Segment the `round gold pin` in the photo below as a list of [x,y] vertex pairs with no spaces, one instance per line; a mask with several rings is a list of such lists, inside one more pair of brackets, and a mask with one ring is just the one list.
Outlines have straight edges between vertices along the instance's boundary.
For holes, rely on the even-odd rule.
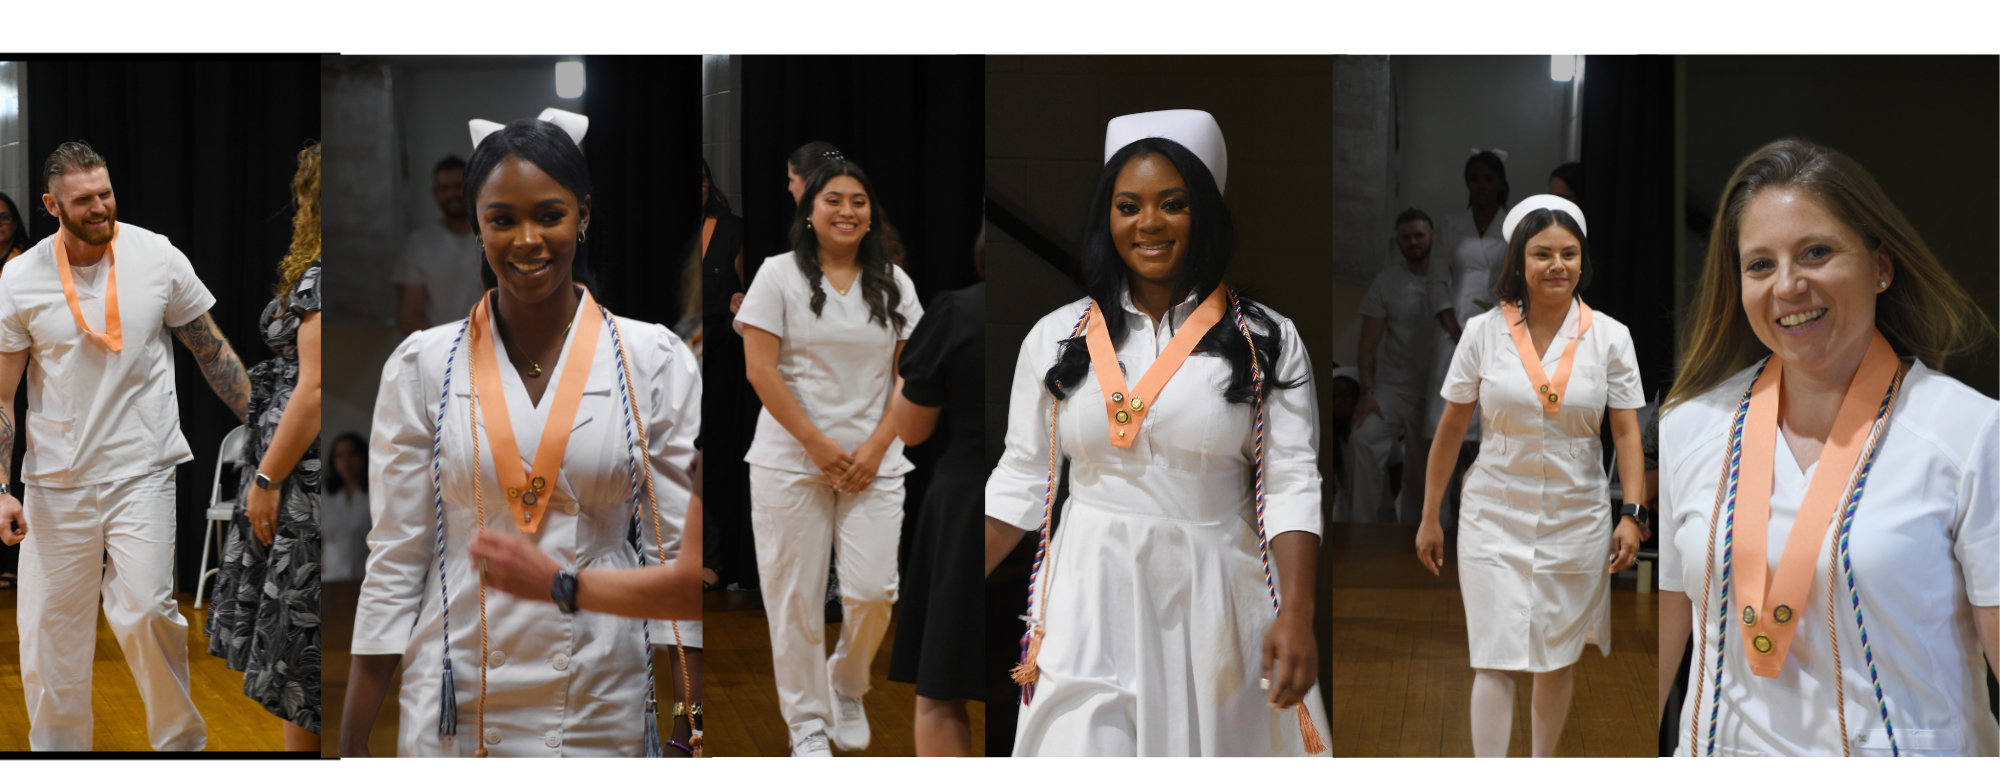
[[1130,400],[1130,406],[1133,411],[1141,411],[1144,407],[1144,403],[1142,399],[1135,397]]
[[1550,393],[1547,396],[1547,400],[1552,404],[1558,403],[1559,399],[1558,394]]
[[531,488],[538,492],[544,490],[546,485],[545,478],[537,476],[532,479],[530,483]]
[[1550,385],[1544,384],[1540,386],[1540,391],[1545,394],[1550,393]]
[[509,498],[519,498],[521,495],[521,490],[517,487],[511,487],[507,489],[507,494]]
[[1746,626],[1754,625],[1756,618],[1756,612],[1754,607],[1746,606],[1742,610],[1741,619],[1742,623]]
[[1772,616],[1775,621],[1779,624],[1787,624],[1793,617],[1793,611],[1789,606],[1781,605],[1774,608]]
[[532,506],[537,503],[538,497],[535,491],[531,490],[522,494],[521,499],[524,505],[528,506]]
[[1774,644],[1771,638],[1767,634],[1759,633],[1752,638],[1752,645],[1755,650],[1761,654],[1768,654],[1772,652]]
[[1113,392],[1110,399],[1115,403],[1122,403],[1124,400],[1124,394],[1117,392]]
[[1119,410],[1114,413],[1114,418],[1118,423],[1123,424],[1128,423],[1130,418],[1129,414],[1123,410]]

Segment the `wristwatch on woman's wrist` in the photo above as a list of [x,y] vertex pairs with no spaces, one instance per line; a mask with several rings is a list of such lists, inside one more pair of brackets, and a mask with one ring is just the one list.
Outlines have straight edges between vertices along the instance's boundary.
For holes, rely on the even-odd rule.
[[270,486],[273,481],[270,477],[260,472],[255,474],[254,484],[260,489],[270,489]]
[[554,576],[550,593],[551,598],[561,611],[567,614],[574,614],[577,610],[576,602],[577,582],[577,574],[573,571],[561,570]]
[[1620,517],[1632,517],[1636,524],[1644,525],[1648,523],[1649,519],[1647,508],[1640,504],[1627,503],[1622,505],[1620,512]]

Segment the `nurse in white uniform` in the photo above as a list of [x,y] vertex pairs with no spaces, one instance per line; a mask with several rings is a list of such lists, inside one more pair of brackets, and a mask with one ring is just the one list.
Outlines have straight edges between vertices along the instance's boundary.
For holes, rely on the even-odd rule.
[[1661,708],[1691,635],[1696,643],[1688,692],[1675,721],[1679,755],[1790,756],[1809,755],[1994,756],[2000,745],[1984,682],[1999,649],[2000,559],[2000,404],[1937,370],[1945,360],[1991,335],[1990,317],[1958,286],[1868,173],[1839,152],[1796,140],[1781,140],[1746,157],[1724,190],[1688,332],[1682,370],[1661,423]]
[[[1504,164],[1507,154],[1503,149],[1474,150],[1464,165],[1464,178],[1468,193],[1468,206],[1464,211],[1446,214],[1438,226],[1433,245],[1439,263],[1430,264],[1428,277],[1430,305],[1443,333],[1442,345],[1456,345],[1471,318],[1496,306],[1494,286],[1506,259],[1508,244],[1499,225],[1507,213],[1510,189]],[[1426,436],[1434,433],[1447,401],[1433,395],[1427,411]],[[1453,351],[1446,349],[1435,353],[1435,378],[1443,379],[1449,371]],[[1478,422],[1474,422],[1468,441],[1478,441]]]
[[[1311,622],[1321,503],[1316,406],[1307,354],[1291,322],[1222,285],[1233,247],[1233,223],[1221,196],[1228,168],[1221,130],[1206,112],[1175,109],[1112,119],[1086,225],[1083,265],[1091,296],[1044,316],[1022,344],[1013,380],[1004,457],[987,482],[988,572],[1027,531],[1042,531],[1021,664],[1014,673],[1023,690],[1014,753],[1026,756],[1324,755],[1325,751]],[[1047,524],[1060,461],[1069,464],[1070,494],[1052,542]]]
[[[1534,672],[1531,753],[1538,758],[1553,755],[1569,708],[1573,669],[1588,641],[1609,655],[1609,574],[1630,567],[1642,538],[1644,485],[1644,464],[1637,410],[1645,405],[1633,347],[1627,327],[1576,298],[1591,274],[1584,216],[1574,204],[1553,196],[1534,196],[1514,207],[1501,228],[1510,250],[1494,286],[1499,306],[1468,321],[1441,393],[1448,402],[1429,461],[1425,513],[1415,544],[1419,558],[1435,575],[1442,564],[1443,535],[1438,511],[1464,430],[1477,407],[1485,437],[1477,460],[1465,476],[1457,548],[1474,680],[1470,713],[1474,751],[1480,757],[1504,756],[1510,740],[1515,671]],[[1628,504],[1612,515],[1600,436],[1608,412]]]
[[[889,624],[897,587],[897,564],[904,500],[903,476],[912,469],[885,409],[898,385],[895,360],[923,312],[913,283],[891,260],[901,255],[867,175],[857,164],[833,153],[807,179],[792,226],[793,252],[767,259],[747,293],[734,323],[744,336],[748,379],[765,405],[745,461],[750,465],[752,518],[779,699],[796,756],[828,756],[830,740],[844,750],[863,750],[871,741],[862,699],[870,687],[870,667]],[[830,660],[825,653],[824,602],[831,553],[837,545],[843,613],[839,642]]]
[[[1424,424],[1429,399],[1436,397],[1432,358],[1443,333],[1433,319],[1426,292],[1426,277],[1431,261],[1434,231],[1428,214],[1411,208],[1400,215],[1395,226],[1395,242],[1405,262],[1382,270],[1367,290],[1358,309],[1363,318],[1357,365],[1361,395],[1354,411],[1346,465],[1347,475],[1336,519],[1359,522],[1419,521],[1422,491],[1421,465],[1429,450]],[[1385,512],[1388,466],[1399,441],[1404,447],[1404,489],[1394,508]]]
[[[466,168],[468,204],[496,290],[481,298],[468,319],[412,334],[385,364],[372,427],[369,492],[374,520],[353,640],[354,659],[342,727],[342,755],[366,755],[369,733],[392,671],[401,670],[399,756],[660,756],[651,643],[672,643],[670,627],[575,609],[575,573],[582,569],[628,569],[673,558],[690,494],[694,438],[699,426],[700,378],[692,355],[664,326],[611,317],[571,277],[580,264],[591,211],[589,170],[577,145],[588,122],[581,116],[549,109],[539,120],[472,124],[476,149]],[[526,537],[563,567],[548,588],[553,602],[530,600],[485,588],[466,546],[481,531]]]
[[[90,751],[93,732],[91,677],[99,607],[123,651],[144,703],[149,744],[158,751],[202,751],[206,725],[190,699],[186,623],[174,600],[176,466],[193,458],[180,430],[171,334],[191,351],[212,387],[240,420],[250,391],[244,367],[207,312],[215,301],[183,254],[162,235],[117,220],[117,206],[106,162],[86,144],[68,141],[46,159],[44,205],[61,229],[10,263],[0,297],[0,476],[4,474],[17,420],[27,433],[25,509],[0,488],[0,542],[22,543],[17,621],[30,748],[37,751]],[[29,410],[10,409],[25,366]]]

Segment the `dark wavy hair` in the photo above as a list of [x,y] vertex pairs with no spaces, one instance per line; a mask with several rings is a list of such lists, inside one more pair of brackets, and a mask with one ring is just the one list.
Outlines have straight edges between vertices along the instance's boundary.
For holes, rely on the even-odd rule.
[[1527,311],[1525,271],[1525,255],[1528,242],[1536,235],[1552,227],[1561,227],[1578,239],[1580,271],[1572,295],[1579,295],[1588,288],[1592,273],[1588,242],[1582,229],[1571,215],[1561,210],[1538,209],[1526,214],[1515,228],[1499,278],[1493,286],[1498,301],[1510,301],[1520,305],[1525,319]]
[[1583,182],[1584,168],[1582,162],[1572,161],[1562,164],[1552,171],[1550,177],[1554,179],[1561,179],[1577,197],[1573,200],[1581,205],[1583,196]]
[[[351,442],[362,458],[364,464],[357,490],[362,493],[368,493],[368,482],[366,465],[369,448],[367,442],[360,434],[353,432],[346,432],[337,437],[329,446],[325,454],[326,461],[330,468],[339,444],[345,442]],[[325,490],[328,495],[340,493],[346,488],[336,466],[325,472]]]
[[[550,122],[530,118],[516,120],[485,137],[476,148],[465,165],[464,190],[466,214],[473,219],[477,231],[477,196],[484,183],[501,163],[510,158],[518,158],[533,164],[574,195],[580,205],[588,203],[593,190],[588,163],[581,150],[563,129]],[[572,264],[572,280],[595,292],[595,281],[589,270],[587,246],[579,240]],[[489,289],[497,286],[497,279],[482,254],[480,262],[482,284]]]
[[[11,246],[24,252],[29,249],[30,245],[28,241],[28,216],[21,213],[14,201],[4,193],[0,193],[0,203],[4,203],[14,222],[12,230]],[[8,248],[0,248],[0,256],[4,256]]]
[[871,180],[858,164],[842,157],[833,157],[814,169],[796,209],[790,233],[796,263],[812,287],[810,306],[816,318],[821,314],[826,296],[818,255],[818,237],[809,222],[817,197],[832,179],[843,176],[852,177],[859,183],[869,200],[870,220],[856,255],[863,298],[869,309],[870,319],[901,335],[907,320],[899,310],[902,294],[894,276],[895,261],[901,258],[902,250]]
[[1507,179],[1505,164],[1498,155],[1489,150],[1476,152],[1468,158],[1464,166],[1464,176],[1469,176],[1474,165],[1483,165],[1493,171],[1500,181],[1499,205],[1503,210],[1510,203],[1509,196],[1511,187]]
[[[1222,281],[1234,249],[1234,221],[1210,170],[1196,155],[1179,143],[1163,138],[1144,138],[1124,146],[1105,163],[1095,184],[1081,242],[1081,264],[1088,293],[1102,313],[1115,349],[1125,339],[1127,313],[1119,301],[1127,288],[1129,271],[1110,234],[1109,218],[1118,174],[1129,161],[1143,155],[1162,155],[1179,171],[1187,187],[1191,222],[1186,260],[1174,288],[1176,301],[1188,294],[1204,300]],[[1231,380],[1221,392],[1230,403],[1251,403],[1255,394],[1250,347],[1245,345],[1231,312],[1198,341],[1194,354],[1220,355],[1232,366]],[[1263,369],[1266,397],[1273,387],[1290,388],[1303,384],[1305,379],[1279,380],[1274,373],[1282,348],[1276,323],[1245,294],[1236,292],[1251,327],[1257,362]],[[1057,359],[1047,372],[1043,383],[1056,399],[1066,399],[1069,390],[1076,389],[1090,364],[1084,336],[1062,340]]]

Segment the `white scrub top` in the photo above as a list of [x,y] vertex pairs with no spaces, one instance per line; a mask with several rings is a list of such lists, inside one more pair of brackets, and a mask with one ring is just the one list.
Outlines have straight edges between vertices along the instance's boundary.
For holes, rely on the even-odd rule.
[[[433,434],[448,353],[462,326],[455,322],[412,334],[384,367],[370,437],[370,496],[375,525],[355,622],[352,653],[401,655],[402,676],[399,754],[407,756],[471,756],[477,747],[480,676],[479,589],[467,547],[475,526],[467,348],[461,344],[453,367],[443,435],[445,574],[450,590],[450,642],[458,705],[457,739],[441,745],[438,729],[443,642],[432,476]],[[638,621],[594,612],[562,613],[554,605],[488,590],[485,597],[489,631],[486,743],[493,756],[641,756],[647,651]],[[548,511],[532,541],[564,568],[634,568],[642,564],[631,543],[632,488],[617,381],[618,360],[609,329],[598,319],[600,334],[558,478],[546,500]],[[690,493],[694,440],[699,431],[700,379],[690,352],[663,326],[618,318],[647,432],[650,466],[670,558],[677,549]],[[532,405],[502,341],[494,341],[512,426],[526,468],[557,390],[553,380],[538,405]],[[511,520],[482,423],[479,449],[488,530],[520,536]],[[672,644],[671,628],[655,622],[650,629],[655,646]],[[658,561],[649,524],[643,535],[646,565]],[[577,324],[553,373],[558,380],[568,365]],[[672,702],[663,672],[657,674],[660,703]]]
[[1427,281],[1411,272],[1407,263],[1398,262],[1380,272],[1365,293],[1359,308],[1361,316],[1385,319],[1385,330],[1376,352],[1375,385],[1422,392],[1428,399],[1434,360],[1433,356],[1441,333],[1428,302]]
[[[23,484],[52,488],[74,488],[149,474],[193,459],[180,427],[170,327],[180,327],[202,316],[216,301],[196,275],[188,259],[164,236],[130,224],[119,223],[115,251],[123,350],[114,354],[81,332],[67,303],[56,264],[53,234],[7,265],[5,282],[0,284],[0,352],[30,351],[26,379],[29,410],[23,418],[28,447],[23,464]],[[79,306],[92,331],[104,332],[106,286],[111,278],[104,261],[87,268],[72,268]]]
[[[789,252],[766,260],[749,288],[735,320],[738,331],[749,325],[779,336],[778,368],[788,388],[816,428],[852,454],[877,428],[895,384],[894,362],[896,343],[907,339],[923,312],[915,287],[900,267],[891,266],[901,299],[897,309],[906,319],[900,332],[871,319],[859,277],[844,295],[822,279],[825,300],[818,316],[811,311],[812,287]],[[802,445],[766,410],[760,412],[756,432],[744,459],[747,464],[789,472],[819,475],[820,471]],[[901,476],[914,467],[903,455],[903,442],[896,438],[880,461],[877,476]]]
[[[1578,343],[1559,413],[1546,414],[1499,308],[1474,316],[1458,346],[1441,395],[1452,402],[1478,403],[1484,432],[1478,458],[1465,475],[1459,523],[1458,558],[1467,619],[1471,665],[1476,668],[1538,672],[1553,671],[1577,662],[1586,641],[1596,641],[1607,656],[1610,648],[1608,559],[1613,528],[1600,434],[1606,408],[1637,409],[1646,404],[1628,328],[1602,311],[1594,311],[1591,326]],[[1552,378],[1567,345],[1576,338],[1581,309],[1573,306],[1540,360],[1546,375]]]
[[[1270,710],[1258,685],[1261,649],[1273,612],[1258,557],[1251,483],[1254,467],[1252,406],[1223,400],[1231,369],[1220,355],[1190,355],[1149,407],[1131,448],[1111,446],[1102,390],[1092,369],[1062,407],[1058,425],[1061,456],[1069,460],[1070,493],[1037,598],[1048,602],[1037,692],[1017,723],[1016,755],[1304,755],[1295,713]],[[1085,298],[1041,318],[1022,345],[1012,385],[1004,456],[986,484],[986,514],[1028,531],[1039,529],[1048,469],[1050,404],[1043,377],[1089,301]],[[1277,378],[1306,381],[1293,389],[1272,389],[1266,402],[1265,479],[1267,536],[1298,530],[1320,533],[1321,481],[1317,466],[1318,423],[1310,362],[1292,323],[1265,307],[1282,345]],[[1135,385],[1199,303],[1193,296],[1173,308],[1158,328],[1124,296],[1127,333],[1116,351],[1128,383]],[[1317,689],[1306,700],[1324,737]]]
[[478,248],[476,234],[470,231],[463,235],[452,232],[439,220],[419,226],[405,240],[392,281],[398,285],[424,285],[427,297],[423,313],[426,323],[437,325],[463,320],[486,289],[480,275],[485,261]]
[[[2000,605],[2000,487],[1994,472],[2000,463],[2000,403],[1918,362],[1909,371],[1881,442],[1850,535],[1849,551],[1876,672],[1887,700],[1897,748],[1903,756],[2000,754],[2000,732],[1989,710],[1983,654],[1971,608]],[[1815,575],[1784,665],[1777,679],[1754,677],[1747,669],[1740,623],[1728,622],[1716,747],[1717,755],[1762,756],[1840,755],[1841,745],[1825,605],[1828,545],[1837,529],[1831,525],[1814,561]],[[1755,374],[1754,366],[1670,410],[1661,420],[1660,577],[1662,590],[1686,592],[1692,603],[1701,603],[1711,516],[1734,412]],[[1854,755],[1891,755],[1843,573],[1836,576],[1836,627],[1850,746]],[[1802,471],[1782,436],[1776,439],[1766,568],[1775,568],[1817,464]],[[1708,622],[1707,682],[1692,686],[1676,726],[1686,756],[1688,713],[1698,690],[1701,701],[1697,753],[1705,753],[1714,689],[1716,621],[1722,576],[1717,562],[1706,611],[1696,607],[1695,627]],[[1740,614],[1741,601],[1731,600],[1731,614]]]

